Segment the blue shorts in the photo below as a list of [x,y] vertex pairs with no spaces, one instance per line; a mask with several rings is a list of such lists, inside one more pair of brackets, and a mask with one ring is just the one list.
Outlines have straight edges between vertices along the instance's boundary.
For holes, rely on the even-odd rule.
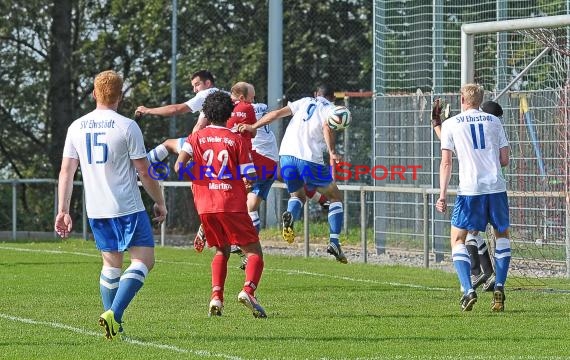
[[456,199],[451,218],[451,223],[454,227],[465,230],[470,230],[485,231],[488,222],[498,231],[502,232],[506,231],[510,225],[508,200],[506,192],[498,193],[468,196],[462,195],[458,195]]
[[134,246],[145,247],[154,247],[154,240],[149,218],[145,210],[137,213],[111,218],[93,219],[89,218],[89,222],[93,233],[97,249],[106,252],[116,251],[123,252],[129,248]]
[[310,190],[319,187],[326,187],[333,182],[331,168],[322,164],[302,160],[292,156],[280,156],[280,174],[286,184],[289,193],[295,192],[301,188],[306,184]]
[[252,184],[252,188],[251,192],[252,192],[257,196],[263,199],[263,200],[267,200],[267,197],[273,183],[275,179],[272,176],[272,178],[265,180],[260,180],[256,181]]

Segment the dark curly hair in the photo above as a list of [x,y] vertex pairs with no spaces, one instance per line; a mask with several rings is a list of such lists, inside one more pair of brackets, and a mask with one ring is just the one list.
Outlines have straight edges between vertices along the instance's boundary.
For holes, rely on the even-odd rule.
[[485,101],[481,106],[481,110],[484,112],[494,115],[498,117],[502,117],[503,115],[503,110],[501,106],[501,105],[494,101]]
[[231,99],[230,95],[225,92],[217,91],[207,96],[204,102],[202,110],[204,114],[210,123],[215,125],[224,126],[231,115],[234,106]]

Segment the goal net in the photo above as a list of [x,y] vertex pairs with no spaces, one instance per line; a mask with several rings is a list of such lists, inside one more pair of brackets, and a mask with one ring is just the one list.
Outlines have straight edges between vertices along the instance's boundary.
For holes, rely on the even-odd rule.
[[[540,286],[544,276],[568,276],[570,267],[569,204],[566,195],[569,189],[569,167],[570,45],[570,16],[554,16],[548,17],[466,24],[462,28],[461,56],[462,60],[462,83],[477,82],[490,92],[489,97],[500,103],[505,111],[503,119],[511,149],[511,162],[504,172],[508,183],[511,226],[511,240],[512,258],[511,267],[512,285],[531,286]],[[488,237],[493,248],[494,240],[489,228]]]

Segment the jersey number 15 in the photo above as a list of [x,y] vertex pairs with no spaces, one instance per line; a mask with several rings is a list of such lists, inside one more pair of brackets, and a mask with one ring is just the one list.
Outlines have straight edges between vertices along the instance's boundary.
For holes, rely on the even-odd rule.
[[[99,139],[99,136],[104,136],[106,133],[86,133],[86,146],[87,158],[88,164],[92,164],[94,160],[96,164],[102,164],[107,162],[108,158],[108,148],[107,144]],[[94,159],[94,154],[96,158]]]

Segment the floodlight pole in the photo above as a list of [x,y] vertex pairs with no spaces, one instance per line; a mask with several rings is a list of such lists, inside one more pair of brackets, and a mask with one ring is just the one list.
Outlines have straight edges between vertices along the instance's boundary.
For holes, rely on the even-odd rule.
[[[283,86],[283,4],[282,0],[271,0],[269,3],[268,23],[269,21],[268,40],[268,82],[267,86],[268,92],[267,99],[267,103],[269,110],[274,110],[284,105]],[[276,225],[281,215],[282,191],[271,191],[265,203],[266,209],[273,209],[265,212],[265,225]],[[280,123],[272,123],[269,128],[274,132],[279,146],[282,137],[282,133]]]
[[[177,95],[176,92],[176,74],[177,62],[176,58],[177,52],[177,0],[172,0],[172,11],[171,34],[171,45],[172,49],[171,54],[171,104],[175,104]],[[172,138],[176,136],[176,115],[172,115],[170,122],[169,131],[169,136]]]

